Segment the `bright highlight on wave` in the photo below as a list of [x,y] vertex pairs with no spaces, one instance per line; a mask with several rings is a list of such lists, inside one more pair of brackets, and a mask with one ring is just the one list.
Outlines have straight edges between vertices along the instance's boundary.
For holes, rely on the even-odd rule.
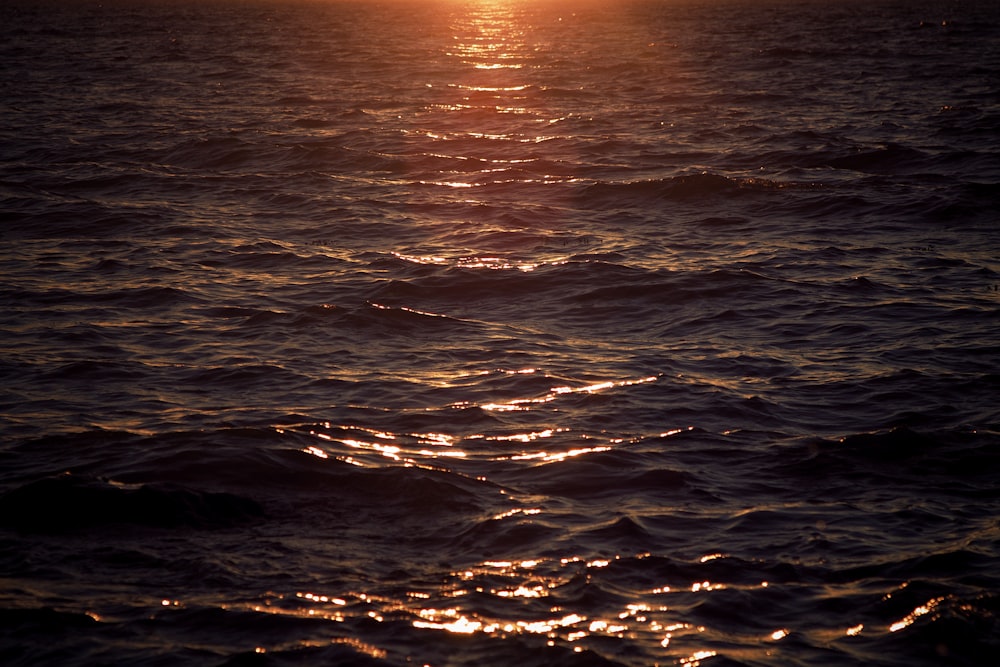
[[889,632],[897,632],[913,624],[916,620],[922,616],[932,613],[936,607],[942,603],[947,598],[943,597],[931,598],[927,603],[926,603],[915,608],[910,614],[898,621],[890,625]]
[[0,1],[3,237],[0,523],[6,593],[0,592],[1,645],[24,664],[142,663],[587,666],[841,664],[918,667],[971,663],[998,646],[988,632],[1000,622],[1000,497],[996,492],[996,306],[1000,297],[995,185],[1000,148],[994,96],[1000,2],[866,0],[863,13],[802,0],[782,12],[755,0],[324,0],[320,2],[128,1],[128,11],[96,10],[90,2]]
[[488,403],[481,405],[482,409],[501,412],[510,411],[530,410],[532,405],[544,404],[556,400],[559,396],[574,394],[593,394],[612,389],[653,382],[657,380],[658,376],[648,376],[644,378],[601,382],[581,387],[559,386],[551,388],[548,393],[542,396],[532,398],[516,399],[503,403]]
[[[301,592],[294,596],[305,607],[295,607],[287,597],[279,596],[254,606],[256,610],[344,622],[353,618],[363,618],[380,623],[406,616],[414,628],[460,635],[480,634],[501,637],[520,634],[544,636],[550,646],[561,643],[581,649],[592,640],[648,635],[664,648],[681,638],[696,638],[703,629],[678,620],[668,605],[639,601],[625,603],[619,610],[599,615],[582,614],[557,603],[549,603],[546,607],[526,606],[554,597],[584,574],[605,568],[622,558],[588,560],[579,556],[569,556],[558,559],[487,560],[474,567],[453,573],[453,582],[434,592],[415,590],[408,592],[404,599],[384,599],[364,593],[354,592],[336,594]],[[494,597],[501,604],[493,615],[472,609],[461,601],[470,595]],[[681,664],[694,665],[714,655],[712,651],[700,650],[681,660]],[[788,629],[779,629],[769,634],[770,641],[777,641],[789,635]],[[429,600],[453,600],[448,605],[430,605]],[[695,588],[694,584],[679,589],[678,595]]]
[[[519,432],[452,434],[435,431],[425,432],[395,433],[356,425],[325,423],[282,428],[278,431],[303,433],[322,442],[307,445],[301,450],[321,459],[334,458],[360,466],[375,466],[389,464],[423,467],[440,465],[442,460],[463,460],[527,461],[551,463],[609,450],[623,441],[618,437],[593,444],[593,436],[581,435],[574,437],[569,429],[557,426]],[[455,403],[443,407],[417,410],[413,413],[473,408],[499,413],[527,412],[558,401],[580,396],[596,395],[634,386],[656,382],[658,375],[638,378],[602,381],[580,386],[560,384],[537,396],[511,399],[503,403],[488,402],[480,404],[470,401]],[[512,450],[504,445],[527,445],[556,440],[560,443],[543,449],[526,449]],[[498,371],[509,376],[531,376],[536,374],[537,368]],[[682,428],[659,433],[660,438],[682,433]],[[483,448],[482,443],[497,445],[503,448]],[[409,312],[420,313],[411,309],[398,309]],[[434,316],[432,312],[419,314]],[[581,446],[581,439],[588,442]]]

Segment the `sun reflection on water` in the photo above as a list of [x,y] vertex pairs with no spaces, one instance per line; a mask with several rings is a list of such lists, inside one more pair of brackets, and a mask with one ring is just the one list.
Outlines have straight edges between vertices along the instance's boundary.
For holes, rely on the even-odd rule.
[[531,101],[534,84],[530,78],[537,56],[537,45],[532,43],[532,27],[527,23],[516,4],[500,2],[475,2],[456,7],[450,19],[451,43],[441,52],[455,67],[447,82],[428,82],[428,88],[444,92],[425,106],[426,126],[416,130],[442,147],[427,153],[441,158],[468,162],[468,167],[420,182],[425,184],[462,188],[523,180],[523,174],[514,175],[514,168],[520,164],[537,161],[537,155],[509,155],[509,146],[548,140],[536,128],[546,127],[560,118],[538,117],[539,109]]
[[[448,433],[443,430],[404,432],[394,432],[372,428],[357,424],[324,423],[280,427],[277,431],[302,434],[316,440],[300,448],[304,452],[321,459],[331,458],[361,466],[398,465],[425,467],[448,467],[443,461],[465,459],[472,461],[522,461],[545,464],[608,451],[626,442],[623,438],[599,434],[573,433],[571,429],[553,424],[537,429],[492,432]],[[434,407],[404,409],[403,412],[424,413],[451,410],[479,409],[488,412],[527,412],[559,401],[611,392],[657,381],[659,376],[608,380],[575,386],[554,382],[545,393],[508,399],[502,402],[465,400]],[[538,369],[529,367],[517,369],[501,369],[462,373],[452,378],[437,378],[435,385],[451,388],[466,386],[468,378],[492,374],[513,376],[538,374]],[[681,433],[684,429],[672,429],[655,435],[666,437]],[[409,309],[397,309],[429,316],[437,315]]]
[[910,614],[889,626],[889,632],[897,632],[911,625],[920,617],[929,614],[940,604],[946,599],[943,597],[929,599],[926,603],[915,608]]
[[[423,607],[416,612],[420,619],[413,622],[415,626],[465,634],[478,633],[506,635],[519,633],[530,634],[543,634],[553,640],[576,643],[591,637],[622,637],[631,632],[652,632],[665,647],[673,634],[691,629],[687,623],[666,620],[663,615],[669,613],[669,607],[643,602],[626,603],[621,611],[604,617],[590,617],[565,610],[558,604],[549,608],[549,616],[532,619],[504,619],[463,611],[456,607],[445,608]],[[513,580],[510,586],[471,586],[467,583],[456,589],[461,597],[473,591],[506,599],[538,600],[550,597],[562,587],[570,584],[582,564],[586,571],[607,567],[612,560],[590,559],[572,556],[554,560],[504,561],[488,561],[457,574],[463,582],[494,581],[499,577]]]
[[532,406],[552,402],[562,395],[579,394],[592,394],[602,392],[607,390],[654,382],[658,379],[658,376],[649,376],[641,378],[601,382],[581,387],[560,386],[552,387],[545,395],[529,398],[513,399],[502,403],[490,402],[479,405],[483,410],[502,412],[531,410]]
[[[386,596],[356,591],[300,591],[292,595],[270,593],[259,602],[230,608],[330,621],[332,641],[357,642],[351,635],[352,620],[364,619],[366,623],[395,624],[402,622],[418,630],[461,636],[477,635],[504,638],[518,635],[539,637],[550,646],[561,645],[574,650],[607,650],[611,642],[628,638],[646,643],[652,651],[672,651],[663,656],[674,664],[696,666],[718,654],[704,643],[707,629],[684,621],[685,596],[710,594],[722,587],[700,586],[700,582],[679,582],[675,587],[661,586],[650,592],[619,590],[626,599],[617,607],[582,613],[569,602],[581,577],[589,578],[620,560],[622,556],[602,558],[569,555],[559,558],[489,560],[452,572],[449,578],[432,588],[416,588]],[[757,639],[761,652],[792,634],[790,628],[778,628]],[[358,647],[369,655],[385,655],[384,649],[361,641]],[[666,598],[649,598],[649,594],[671,591],[677,591]],[[496,602],[483,604],[483,595]],[[669,602],[673,595],[678,598],[677,606]],[[927,613],[920,607],[913,614]],[[934,607],[934,599],[924,606]]]

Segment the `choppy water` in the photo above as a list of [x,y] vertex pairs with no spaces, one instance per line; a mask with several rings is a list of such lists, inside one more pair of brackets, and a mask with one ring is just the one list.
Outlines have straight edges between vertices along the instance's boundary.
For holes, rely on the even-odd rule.
[[994,2],[461,2],[14,2],[0,7],[0,330],[0,577],[0,660],[9,665],[981,665],[1000,662],[1000,188],[1000,11]]

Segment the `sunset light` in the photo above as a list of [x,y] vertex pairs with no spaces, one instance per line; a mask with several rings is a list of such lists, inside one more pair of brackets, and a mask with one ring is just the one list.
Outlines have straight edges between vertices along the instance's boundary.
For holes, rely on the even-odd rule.
[[995,667],[1000,664],[1000,409],[1000,226],[1000,3],[990,0],[614,0],[3,0],[0,4],[0,562],[0,662],[22,665],[367,665],[373,667],[697,667],[822,665]]

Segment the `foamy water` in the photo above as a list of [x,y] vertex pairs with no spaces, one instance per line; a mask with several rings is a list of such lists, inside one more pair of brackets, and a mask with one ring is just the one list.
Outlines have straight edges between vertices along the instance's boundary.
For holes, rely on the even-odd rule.
[[1000,124],[1000,14],[991,2],[448,2],[17,2],[0,7],[0,289],[3,295],[0,403],[0,660],[7,664],[689,665],[994,665],[1000,657],[998,356]]

